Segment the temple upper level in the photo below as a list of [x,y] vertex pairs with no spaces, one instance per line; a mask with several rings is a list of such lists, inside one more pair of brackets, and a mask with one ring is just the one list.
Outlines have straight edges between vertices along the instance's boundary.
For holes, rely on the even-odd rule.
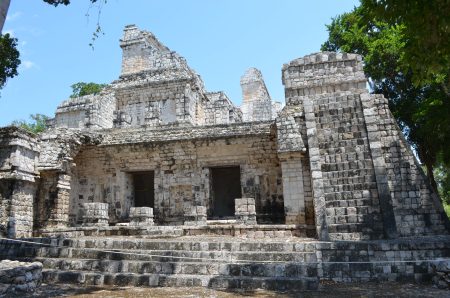
[[281,103],[273,103],[268,92],[260,71],[254,68],[250,68],[241,79],[243,102],[241,107],[237,107],[227,96],[224,92],[207,92],[201,77],[189,66],[184,58],[161,43],[152,33],[138,29],[135,25],[127,25],[124,30],[120,43],[122,50],[122,67],[120,77],[111,83],[98,94],[68,99],[58,106],[53,124],[56,127],[86,129],[121,128],[147,126],[145,127],[174,126],[197,126],[273,120],[281,107]]

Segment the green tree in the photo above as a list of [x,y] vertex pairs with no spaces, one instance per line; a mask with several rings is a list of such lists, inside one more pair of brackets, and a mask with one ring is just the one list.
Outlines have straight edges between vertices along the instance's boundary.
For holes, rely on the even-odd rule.
[[[6,83],[7,79],[19,75],[17,70],[20,63],[19,56],[19,52],[17,48],[17,39],[9,37],[9,34],[2,35],[0,34],[0,89],[2,89]],[[93,48],[94,43],[103,32],[100,25],[100,17],[103,5],[103,4],[107,3],[107,0],[89,0],[91,6],[89,7],[88,12],[95,3],[98,11],[96,28],[92,35],[91,42],[88,44]],[[0,33],[2,32],[3,26],[6,18],[10,3],[10,0],[0,0]],[[69,5],[71,0],[43,0],[45,3],[56,6],[61,5]]]
[[11,125],[18,127],[20,127],[26,130],[35,134],[41,133],[47,129],[47,121],[49,118],[48,116],[41,114],[31,114],[30,117],[31,121],[17,120],[13,121]]
[[399,22],[392,24],[375,17],[368,19],[368,8],[361,5],[351,12],[343,14],[333,19],[331,24],[327,26],[329,33],[329,39],[322,45],[321,50],[352,52],[360,54],[364,57],[364,68],[373,92],[383,94],[389,101],[390,108],[408,140],[415,149],[420,159],[425,165],[427,169],[427,174],[434,188],[437,189],[437,184],[434,175],[434,168],[442,163],[446,172],[449,168],[450,162],[450,121],[450,109],[449,98],[442,82],[448,77],[444,72],[421,81],[414,78],[415,67],[406,67],[406,48],[410,39],[406,24]]
[[106,84],[99,84],[91,82],[87,83],[83,82],[79,82],[72,85],[71,84],[72,91],[72,95],[71,93],[70,98],[74,98],[87,95],[94,94],[94,95],[100,93],[103,88],[107,86]]
[[6,83],[7,79],[15,77],[18,73],[17,69],[21,62],[19,58],[19,52],[17,49],[17,39],[11,38],[9,34],[5,34],[0,36],[0,89],[2,89]]
[[405,43],[400,60],[401,67],[405,70],[411,69],[413,74],[413,79],[416,84],[420,85],[424,82],[433,83],[437,80],[448,88],[449,82],[449,77],[441,74],[448,74],[450,67],[450,1],[444,0],[361,0],[361,12],[365,22],[370,22],[375,19],[382,21],[392,26],[399,24],[404,24],[403,30],[405,37]]

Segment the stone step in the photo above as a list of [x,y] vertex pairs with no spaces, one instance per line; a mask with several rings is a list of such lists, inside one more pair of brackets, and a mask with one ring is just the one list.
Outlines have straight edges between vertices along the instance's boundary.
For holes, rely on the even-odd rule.
[[[65,239],[35,238],[28,240],[44,244],[55,246],[107,249],[126,249],[149,250],[176,250],[199,251],[242,251],[289,252],[293,251],[304,252],[312,252],[316,251],[316,246],[318,242],[313,240],[311,241],[274,242],[256,241],[220,241],[220,238],[212,240],[198,241],[190,239],[190,241],[183,240],[175,241],[174,240],[148,239],[132,238],[134,239],[114,238],[95,238]],[[32,244],[17,244],[26,247],[37,246]]]
[[35,260],[43,263],[44,268],[48,269],[63,270],[92,271],[96,271],[104,273],[124,273],[147,274],[186,274],[209,275],[268,277],[284,277],[288,278],[317,277],[317,267],[315,263],[311,264],[305,263],[252,263],[246,264],[214,263],[203,263],[163,262],[133,261],[127,261],[123,260],[119,261],[90,259],[65,259],[39,258]]
[[209,262],[213,261],[232,262],[263,262],[268,260],[280,262],[314,262],[318,259],[315,253],[306,252],[247,252],[207,251],[147,251],[133,250],[105,251],[96,249],[74,248],[51,248],[46,247],[35,250],[35,254],[31,255],[20,254],[20,251],[16,251],[16,257],[35,257],[58,258],[90,259],[107,260],[125,260],[148,261],[173,262]]
[[122,273],[105,273],[89,271],[71,271],[49,270],[43,270],[43,282],[51,284],[58,283],[69,283],[82,284],[87,286],[96,285],[134,286],[147,287],[183,287],[200,286],[218,289],[230,289],[251,290],[260,289],[282,291],[305,290],[314,290],[318,288],[319,284],[319,279],[315,277],[287,278],[283,277],[248,277],[240,276],[236,277],[230,276],[178,274],[174,275],[166,274],[144,274]]

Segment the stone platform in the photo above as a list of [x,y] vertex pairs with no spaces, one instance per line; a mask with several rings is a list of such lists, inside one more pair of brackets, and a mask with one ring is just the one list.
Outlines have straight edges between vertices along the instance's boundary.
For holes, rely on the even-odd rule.
[[42,263],[36,262],[21,262],[8,260],[4,260],[0,262],[0,297],[5,297],[7,294],[12,296],[26,292],[33,292],[38,287],[39,287],[42,281]]
[[43,273],[45,283],[77,283],[87,285],[156,286],[201,286],[220,289],[265,289],[283,291],[313,289],[317,289],[320,280],[330,280],[338,282],[391,281],[428,281],[432,279],[434,270],[433,266],[437,261],[450,258],[450,236],[419,237],[394,240],[360,241],[340,241],[328,242],[296,237],[250,239],[227,236],[182,236],[175,238],[157,238],[151,239],[115,236],[111,237],[43,238],[29,238],[27,243],[14,240],[0,240],[0,258],[41,261],[45,269]]
[[306,225],[275,225],[253,224],[244,224],[235,220],[209,220],[204,223],[206,224],[194,225],[156,226],[140,226],[124,224],[113,226],[86,226],[44,230],[39,231],[36,236],[47,237],[69,237],[67,238],[90,236],[136,236],[148,238],[190,236],[202,235],[213,236],[235,236],[252,239],[268,238],[272,239],[276,238],[293,237],[313,237],[315,232],[314,227],[310,227]]

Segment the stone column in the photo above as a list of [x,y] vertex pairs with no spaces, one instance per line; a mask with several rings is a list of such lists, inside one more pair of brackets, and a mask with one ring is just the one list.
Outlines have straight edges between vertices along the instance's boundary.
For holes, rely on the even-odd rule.
[[38,196],[38,200],[36,208],[36,215],[35,217],[38,221],[38,226],[43,229],[67,227],[69,223],[69,211],[70,189],[70,183],[71,177],[69,175],[55,171],[46,171],[41,173],[41,177],[40,190]]
[[35,162],[39,154],[39,148],[35,136],[24,130],[16,127],[5,127],[0,129],[0,232],[0,236],[13,238],[22,237],[31,237],[33,230],[33,206],[36,193],[36,180],[37,174],[35,168]]
[[285,222],[287,224],[306,224],[305,215],[305,201],[303,183],[303,172],[301,159],[299,157],[294,159],[286,159],[281,161],[283,189],[284,205],[286,217]]
[[83,213],[84,213],[82,217],[84,226],[107,226],[109,217],[108,214],[108,203],[105,203],[93,202],[91,203],[83,203],[82,205],[83,209]]
[[154,225],[154,221],[153,208],[149,207],[131,207],[130,210],[130,226],[152,226]]
[[256,220],[256,216],[255,199],[253,198],[237,198],[239,199],[235,199],[235,215],[238,222],[244,224],[248,224],[253,225],[257,224]]

